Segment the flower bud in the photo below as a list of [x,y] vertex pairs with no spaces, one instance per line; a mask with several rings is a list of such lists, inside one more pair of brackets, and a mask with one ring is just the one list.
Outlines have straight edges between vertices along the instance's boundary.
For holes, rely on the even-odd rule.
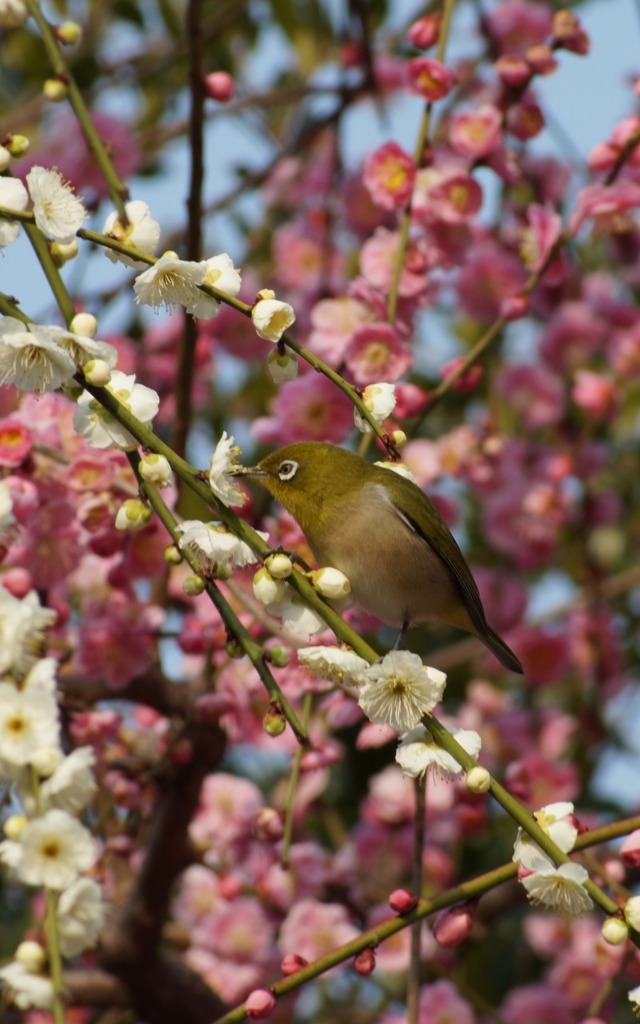
[[209,724],[215,724],[220,720],[221,716],[227,713],[231,707],[229,700],[224,696],[220,694],[211,692],[201,695],[196,701],[195,707],[197,715],[200,720]]
[[11,815],[4,823],[3,828],[4,834],[9,840],[18,841],[24,828],[28,823],[28,819],[22,815]]
[[258,571],[253,578],[253,592],[256,599],[262,604],[267,605],[274,603],[283,599],[285,595],[285,583],[281,580],[274,578],[266,567],[262,566]]
[[609,944],[615,946],[622,945],[627,939],[629,935],[629,930],[627,925],[624,921],[617,917],[612,916],[606,919],[603,924],[601,930],[602,938]]
[[251,311],[252,321],[257,334],[264,339],[276,342],[280,340],[283,334],[295,321],[295,314],[290,304],[276,299],[273,290],[265,289],[258,293],[257,300]]
[[69,20],[62,23],[55,31],[55,35],[60,42],[65,45],[74,45],[82,38],[82,28],[77,22]]
[[290,976],[296,973],[308,965],[308,961],[303,957],[296,954],[288,954],[282,959],[280,967],[281,971],[284,976]]
[[45,80],[43,87],[43,91],[46,98],[52,102],[60,102],[66,99],[68,94],[68,85],[59,78],[50,78]]
[[282,817],[278,811],[271,807],[262,807],[257,812],[253,821],[253,833],[259,840],[266,841],[276,841],[282,838],[284,831],[284,827]]
[[175,545],[169,545],[164,552],[164,560],[171,565],[178,565],[182,563],[183,559],[182,553],[179,550]]
[[356,972],[362,976],[366,976],[372,973],[376,966],[376,959],[374,949],[365,949],[355,957],[353,965]]
[[482,766],[477,765],[466,772],[465,779],[467,787],[471,793],[485,793],[489,791],[491,783],[491,776],[487,769]]
[[245,653],[245,651],[241,643],[236,638],[230,637],[225,643],[225,651],[228,656],[233,659],[239,659],[243,657]]
[[405,445],[407,441],[407,437],[406,433],[402,430],[398,429],[391,432],[389,439],[392,445],[397,449],[401,448]]
[[69,330],[73,333],[83,337],[90,338],[95,338],[98,330],[98,323],[96,317],[86,312],[82,312],[75,315],[72,319],[69,325]]
[[196,574],[189,575],[183,580],[182,587],[183,592],[188,596],[197,596],[203,592],[206,586],[205,580],[200,576]]
[[72,239],[70,242],[64,243],[57,241],[50,242],[50,252],[55,265],[59,268],[76,257],[78,254],[79,248],[76,239]]
[[276,1006],[276,999],[272,992],[265,989],[256,989],[250,993],[245,1001],[245,1009],[248,1017],[254,1019],[259,1019],[267,1017],[272,1013]]
[[502,302],[500,308],[500,316],[508,321],[512,321],[521,318],[527,314],[528,308],[528,301],[526,296],[522,295],[516,295],[505,298]]
[[626,902],[623,907],[626,923],[636,931],[640,932],[640,896],[631,896]]
[[17,158],[24,156],[27,152],[30,146],[30,141],[26,136],[18,134],[12,134],[5,141],[5,145],[12,157]]
[[8,149],[4,146],[0,146],[0,174],[7,170],[10,164],[11,159],[11,155]]
[[111,368],[104,360],[95,358],[88,361],[83,367],[83,372],[85,377],[88,382],[96,386],[105,386],[111,381]]
[[264,715],[262,724],[265,732],[273,738],[280,736],[286,730],[286,718],[282,712],[273,706]]
[[271,377],[274,383],[281,384],[296,379],[298,375],[298,361],[296,356],[289,351],[281,352],[278,348],[274,348],[269,353],[267,359],[267,366]]
[[640,829],[636,829],[625,838],[620,849],[620,855],[623,862],[626,866],[634,868],[640,866]]
[[470,932],[474,915],[473,910],[469,904],[465,904],[464,906],[449,908],[441,912],[436,919],[433,926],[433,935],[440,946],[447,948],[455,947],[467,938]]
[[409,28],[406,34],[406,40],[418,49],[428,49],[438,41],[442,17],[439,12],[418,18]]
[[15,952],[15,959],[30,973],[36,974],[42,971],[45,965],[47,958],[45,949],[36,941],[27,940],[20,943]]
[[275,645],[264,649],[264,659],[277,668],[283,668],[289,666],[291,659],[291,653],[289,649],[281,645]]
[[234,81],[231,75],[224,71],[215,71],[206,75],[205,80],[205,90],[208,97],[219,102],[227,102],[232,98],[234,91]]
[[274,579],[284,579],[288,578],[293,570],[293,565],[289,556],[280,552],[278,552],[268,556],[265,560],[265,566]]
[[350,593],[351,587],[348,579],[343,573],[332,567],[324,567],[309,573],[309,577],[316,590],[324,597],[330,600],[344,597]]
[[41,778],[46,778],[53,774],[60,765],[64,758],[62,753],[58,748],[52,747],[43,747],[36,750],[30,758],[30,763]]
[[404,915],[409,913],[414,910],[418,903],[418,898],[406,889],[396,889],[388,896],[388,903],[391,909],[396,913],[400,915]]
[[152,510],[140,499],[137,498],[133,499],[127,499],[120,507],[116,515],[115,524],[115,528],[119,530],[126,530],[134,532],[143,529],[148,523],[152,517]]
[[169,486],[172,481],[172,473],[170,465],[165,456],[155,453],[150,453],[141,460],[138,467],[140,474],[144,480],[152,483],[159,487],[163,488]]

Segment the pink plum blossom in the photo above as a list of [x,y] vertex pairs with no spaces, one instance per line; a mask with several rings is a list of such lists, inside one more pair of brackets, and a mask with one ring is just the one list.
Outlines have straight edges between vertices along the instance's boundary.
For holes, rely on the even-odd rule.
[[352,407],[347,399],[336,391],[335,387],[326,377],[313,373],[306,373],[295,380],[282,385],[272,405],[271,416],[257,418],[252,427],[255,438],[265,443],[286,444],[294,441],[309,440],[320,440],[340,443],[353,425]]
[[409,61],[407,69],[409,91],[414,94],[420,96],[428,102],[433,102],[443,98],[450,92],[456,83],[457,79],[455,74],[441,62],[432,58],[418,57]]
[[283,954],[295,952],[310,962],[334,951],[340,946],[356,938],[359,934],[358,929],[350,922],[346,906],[338,903],[323,903],[308,898],[299,900],[291,909],[282,924],[278,943],[280,950]]
[[389,142],[384,144],[367,157],[364,165],[363,180],[374,202],[385,209],[399,209],[406,205],[412,193],[416,170],[413,158],[394,142]]
[[371,323],[357,328],[352,335],[344,355],[346,366],[354,383],[361,388],[382,380],[393,382],[408,372],[413,362],[413,355],[408,345],[401,341],[395,329],[388,323]]
[[517,412],[528,429],[540,429],[560,422],[565,412],[566,403],[564,386],[561,377],[542,366],[521,364],[507,366],[500,373],[496,382],[497,389]]
[[494,43],[502,52],[523,53],[531,46],[544,42],[551,32],[552,12],[550,6],[545,3],[532,5],[524,0],[504,0],[501,4],[487,13],[487,25],[490,37]]
[[20,420],[9,417],[0,421],[0,466],[8,468],[14,468],[21,465],[30,453],[33,441],[31,433],[27,425],[23,424]]
[[489,104],[485,104],[477,108],[453,114],[450,121],[448,135],[450,144],[454,150],[462,155],[476,159],[486,156],[499,146],[502,140],[501,124],[503,119],[497,108]]
[[[360,256],[360,265],[363,276],[373,287],[380,290],[383,294],[387,294],[391,285],[394,262],[399,243],[399,235],[384,228],[378,228],[373,235],[363,246]],[[414,298],[426,290],[428,285],[426,257],[417,248],[409,246],[400,278],[399,289],[399,296]]]

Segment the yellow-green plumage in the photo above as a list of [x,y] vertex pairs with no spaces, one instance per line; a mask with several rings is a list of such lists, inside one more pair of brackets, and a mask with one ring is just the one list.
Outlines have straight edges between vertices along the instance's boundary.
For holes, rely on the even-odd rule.
[[487,624],[478,589],[460,549],[436,507],[413,482],[394,472],[371,464],[355,454],[321,442],[303,442],[282,448],[263,459],[255,469],[249,471],[297,520],[319,565],[330,565],[342,571],[350,581],[353,601],[385,622],[403,627],[422,621],[437,620],[460,628],[477,636],[505,666],[519,673],[523,668],[514,653]]

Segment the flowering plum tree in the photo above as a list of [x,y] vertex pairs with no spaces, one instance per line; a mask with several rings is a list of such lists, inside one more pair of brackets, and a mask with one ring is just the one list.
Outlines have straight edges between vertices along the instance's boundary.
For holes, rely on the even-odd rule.
[[[640,1004],[640,828],[638,774],[615,756],[632,742],[638,717],[638,413],[640,370],[640,129],[638,80],[627,80],[628,112],[579,160],[549,114],[544,85],[591,51],[580,2],[568,10],[546,0],[436,0],[432,3],[272,4],[0,1],[0,513],[1,1016],[6,1021],[128,1024],[231,1024],[250,1018],[287,1022],[594,1024],[625,1021]],[[475,640],[443,625],[411,630],[398,650],[388,629],[349,601],[350,581],[336,566],[316,566],[296,521],[242,474],[277,445],[318,440],[352,449],[427,488],[464,549],[491,621],[523,662],[522,678],[506,670]]]

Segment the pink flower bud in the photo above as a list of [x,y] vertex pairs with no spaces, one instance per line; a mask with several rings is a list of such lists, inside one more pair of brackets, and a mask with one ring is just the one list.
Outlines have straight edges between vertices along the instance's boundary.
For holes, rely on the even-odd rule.
[[388,903],[391,909],[396,913],[402,915],[407,914],[414,910],[418,903],[418,898],[406,889],[397,889],[392,892],[388,898]]
[[366,976],[372,973],[376,965],[375,951],[371,949],[364,950],[355,957],[353,966],[355,971],[362,976]]
[[568,10],[560,10],[553,15],[552,28],[553,42],[556,47],[564,49],[579,55],[586,55],[590,48],[590,41],[577,16]]
[[528,310],[528,301],[526,296],[522,295],[514,295],[506,298],[502,301],[500,308],[500,316],[509,321],[518,319],[526,315]]
[[515,105],[508,110],[506,122],[508,132],[521,141],[527,141],[537,136],[544,127],[544,117],[539,106],[532,101],[528,100]]
[[474,915],[474,908],[469,904],[447,909],[439,914],[433,926],[433,936],[440,945],[447,948],[457,946],[467,938],[470,932]]
[[303,957],[296,954],[287,954],[281,962],[281,970],[283,975],[290,976],[296,973],[300,970],[308,965],[308,961]]
[[205,89],[208,97],[219,102],[227,102],[232,98],[234,91],[234,81],[231,75],[224,71],[216,71],[208,74],[205,78]]
[[544,76],[552,73],[556,70],[558,63],[549,47],[541,44],[529,47],[526,53],[526,58],[533,71],[540,76]]
[[434,13],[417,19],[409,28],[406,34],[406,40],[414,46],[420,49],[428,49],[438,41],[442,17],[440,13]]
[[242,884],[239,878],[231,874],[219,877],[219,891],[221,896],[228,901],[232,901],[242,892]]
[[494,64],[494,70],[502,82],[506,85],[512,88],[522,88],[528,83],[532,76],[532,69],[526,60],[519,55],[505,54],[498,58]]
[[253,832],[256,837],[261,840],[272,841],[277,841],[283,836],[284,828],[281,814],[275,809],[271,807],[263,807],[258,810],[253,821]]
[[[482,365],[476,364],[461,374],[455,381],[452,386],[453,390],[464,393],[472,392],[478,385],[484,376],[484,371]],[[464,362],[464,357],[460,356],[449,361],[441,367],[441,375],[443,379],[447,379],[455,374],[459,367]]]
[[276,999],[272,992],[265,989],[256,989],[250,993],[245,1002],[245,1007],[248,1017],[255,1019],[261,1019],[266,1017],[275,1010],[276,1003]]
[[640,829],[631,832],[625,839],[620,849],[620,855],[623,862],[626,866],[634,868],[640,866]]
[[32,578],[30,572],[24,568],[16,567],[8,569],[2,576],[2,585],[13,597],[21,599],[32,589]]
[[208,693],[200,696],[196,702],[196,712],[200,720],[209,724],[214,724],[218,722],[221,716],[229,711],[231,705],[227,697],[218,693]]

